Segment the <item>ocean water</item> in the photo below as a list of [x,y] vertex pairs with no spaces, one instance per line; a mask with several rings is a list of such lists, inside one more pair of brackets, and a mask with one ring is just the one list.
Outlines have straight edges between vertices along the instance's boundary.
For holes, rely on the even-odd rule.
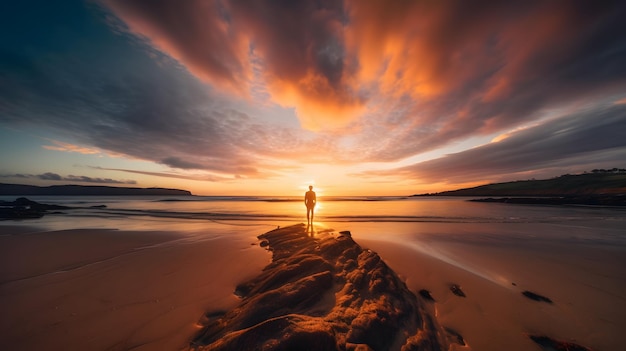
[[[574,339],[597,350],[618,349],[622,342],[618,336],[626,324],[623,311],[626,307],[626,209],[601,207],[521,205],[473,202],[461,197],[336,197],[320,199],[310,234],[315,235],[330,229],[337,231],[349,230],[357,243],[380,254],[384,261],[402,277],[413,291],[426,288],[443,299],[438,314],[442,321],[456,323],[469,342],[479,344],[485,335],[500,335],[499,342],[488,341],[484,350],[533,350],[537,348],[524,337],[531,329],[546,333],[559,325],[558,335],[567,340]],[[0,221],[0,235],[28,234],[53,230],[88,229],[92,228],[131,231],[130,235],[148,235],[162,231],[178,232],[184,243],[235,236],[242,248],[254,248],[257,236],[277,227],[307,222],[302,198],[272,197],[56,197],[28,197],[38,202],[69,206],[75,208],[46,215],[41,219]],[[538,292],[556,301],[555,306],[527,305],[519,293],[525,289]],[[473,300],[445,299],[449,283],[460,283]],[[420,262],[425,255],[446,267],[433,273]],[[0,200],[14,200],[16,197],[0,197]],[[256,246],[260,255],[267,254]]]
[[[626,209],[601,207],[522,205],[471,202],[466,197],[322,197],[316,206],[314,230],[350,230],[355,237],[394,241],[431,240],[469,242],[505,242],[517,245],[527,240],[562,240],[575,243],[588,243],[626,247]],[[97,228],[132,230],[171,230],[210,235],[226,235],[230,233],[249,233],[257,235],[275,227],[306,222],[306,212],[302,197],[249,197],[201,196],[185,197],[131,196],[31,196],[30,199],[43,203],[69,206],[75,208],[47,215],[40,219],[17,221],[0,221],[0,225],[24,225],[40,227],[46,230]],[[0,200],[14,201],[15,196],[1,196]]]

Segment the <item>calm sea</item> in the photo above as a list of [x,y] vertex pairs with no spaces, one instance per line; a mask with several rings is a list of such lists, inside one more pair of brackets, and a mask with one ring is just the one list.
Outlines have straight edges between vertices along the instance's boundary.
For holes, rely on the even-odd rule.
[[[315,229],[351,230],[354,236],[391,240],[433,239],[440,240],[509,240],[520,239],[563,240],[611,245],[626,246],[626,209],[599,207],[520,205],[470,202],[465,197],[320,197],[315,213]],[[57,230],[83,228],[104,228],[134,230],[172,230],[209,235],[248,232],[257,235],[275,227],[306,222],[306,211],[301,197],[248,197],[202,196],[180,197],[130,196],[31,196],[30,199],[47,204],[58,204],[76,208],[45,216],[41,219],[20,221],[1,221],[0,225],[28,225]],[[15,200],[13,196],[2,196],[0,200]]]
[[[466,304],[452,298],[438,310],[443,321],[461,320],[489,329],[493,335],[502,333],[503,325],[515,325],[521,331],[550,329],[548,325],[575,325],[573,335],[597,341],[598,349],[612,349],[601,345],[619,344],[619,333],[625,324],[623,316],[626,286],[626,208],[520,205],[470,202],[468,198],[446,197],[336,197],[320,199],[311,233],[315,236],[328,229],[339,231],[349,230],[356,241],[365,248],[378,252],[388,265],[402,277],[413,291],[428,288],[446,299],[444,283],[459,283],[473,299]],[[243,250],[248,249],[269,260],[270,256],[256,245],[257,236],[277,227],[307,222],[302,198],[273,197],[30,197],[42,203],[66,205],[75,208],[34,220],[0,221],[0,235],[55,234],[49,230],[100,229],[124,230],[129,235],[151,235],[159,231],[177,232],[181,237],[165,244],[173,245],[231,238]],[[500,297],[518,295],[524,288],[539,292],[556,301],[555,307],[537,304],[536,319],[529,322],[514,306],[502,308]],[[480,297],[479,291],[493,292],[496,285],[506,289]],[[432,267],[424,266],[425,262],[446,262]],[[80,235],[90,235],[95,231],[83,230]],[[474,280],[475,276],[488,280]],[[494,297],[495,304],[488,303]],[[536,346],[528,344],[528,350]]]

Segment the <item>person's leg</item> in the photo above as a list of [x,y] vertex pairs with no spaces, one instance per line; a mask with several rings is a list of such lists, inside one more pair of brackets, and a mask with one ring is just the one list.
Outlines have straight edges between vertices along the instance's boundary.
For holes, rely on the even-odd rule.
[[311,208],[307,206],[307,224],[311,223],[310,222],[310,218]]

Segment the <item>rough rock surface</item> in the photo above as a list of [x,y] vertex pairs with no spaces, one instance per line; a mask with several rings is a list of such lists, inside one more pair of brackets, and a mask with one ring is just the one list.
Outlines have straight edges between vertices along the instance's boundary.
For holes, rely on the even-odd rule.
[[242,298],[241,303],[231,311],[217,314],[212,311],[206,314],[203,322],[205,326],[191,342],[190,349],[201,350],[411,350],[447,350],[446,333],[432,316],[426,312],[416,297],[376,253],[363,249],[348,235],[337,235],[330,233],[319,233],[314,237],[308,236],[304,225],[296,225],[271,231],[259,237],[273,253],[273,260],[258,277],[237,287],[236,294]]
[[23,197],[19,197],[14,201],[6,201],[0,200],[0,220],[9,219],[21,219],[40,218],[42,217],[51,210],[61,210],[70,209],[70,207],[65,206],[44,204],[33,201]]

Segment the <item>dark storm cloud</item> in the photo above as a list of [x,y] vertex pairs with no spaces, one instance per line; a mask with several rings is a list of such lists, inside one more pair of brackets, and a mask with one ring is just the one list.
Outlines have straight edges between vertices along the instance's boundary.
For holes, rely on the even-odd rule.
[[493,179],[496,175],[509,174],[508,180],[515,180],[514,174],[523,174],[527,176],[543,176],[554,175],[554,169],[568,170],[579,172],[592,169],[597,164],[612,164],[616,167],[623,167],[626,159],[626,105],[621,105],[598,108],[571,116],[562,117],[536,126],[518,131],[500,141],[491,143],[465,151],[406,167],[383,172],[372,172],[378,175],[402,175],[419,181],[434,182],[462,183],[470,179]]

